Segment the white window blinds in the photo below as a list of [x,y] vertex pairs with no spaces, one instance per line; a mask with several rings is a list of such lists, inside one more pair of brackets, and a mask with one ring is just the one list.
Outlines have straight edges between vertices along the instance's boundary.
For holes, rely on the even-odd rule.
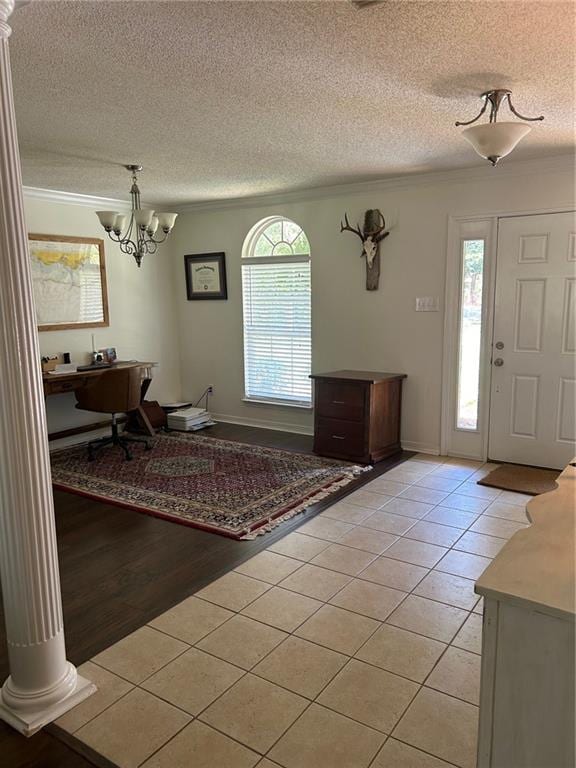
[[300,228],[292,222],[282,219],[273,219],[252,238],[242,264],[243,292],[245,393],[248,399],[307,406],[311,405],[311,296],[309,243]]

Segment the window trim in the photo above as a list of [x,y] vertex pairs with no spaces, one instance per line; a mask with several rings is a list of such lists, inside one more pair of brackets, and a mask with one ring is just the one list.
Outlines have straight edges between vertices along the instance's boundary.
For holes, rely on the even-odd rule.
[[[490,366],[495,268],[495,240],[497,232],[497,217],[485,216],[450,217],[449,222],[445,301],[443,369],[442,374],[442,413],[440,454],[451,455],[477,460],[485,460],[487,452],[490,374]],[[472,239],[484,239],[483,285],[478,403],[478,418],[476,430],[457,428],[460,325],[461,303],[461,287],[463,263],[463,242]]]
[[[488,236],[478,234],[476,235],[465,235],[460,237],[459,250],[458,301],[456,325],[455,392],[453,405],[452,428],[457,432],[462,432],[466,434],[481,434],[482,369],[486,330],[485,315],[485,293],[486,287],[484,282],[486,274],[486,257],[488,245]],[[458,426],[459,403],[460,370],[462,358],[462,349],[461,342],[463,322],[462,309],[462,301],[464,270],[464,251],[465,243],[472,241],[482,241],[483,245],[482,262],[482,279],[483,283],[482,290],[481,319],[479,357],[478,388],[478,401],[475,428],[463,427]]]
[[250,256],[242,257],[242,265],[274,263],[311,263],[311,256],[295,255],[291,256],[267,256],[263,257],[255,256]]
[[303,401],[276,400],[268,398],[260,398],[243,396],[242,401],[252,404],[261,405],[278,406],[301,409],[302,410],[313,410],[313,404],[312,399],[309,404]]
[[[261,220],[252,227],[244,240],[241,258],[241,271],[244,266],[270,264],[296,264],[301,263],[310,265],[310,283],[311,281],[311,254],[256,256],[252,254],[257,242],[264,232],[274,223],[288,221],[298,227],[304,234],[309,243],[308,237],[303,227],[292,219],[283,215],[272,215]],[[311,387],[310,399],[305,401],[292,400],[285,398],[260,397],[248,394],[246,383],[246,338],[244,318],[244,282],[242,273],[242,328],[243,350],[243,394],[242,401],[250,404],[294,408],[304,410],[313,410],[313,392]],[[310,286],[310,310],[312,302],[312,295]],[[312,330],[310,330],[310,345],[312,342]]]

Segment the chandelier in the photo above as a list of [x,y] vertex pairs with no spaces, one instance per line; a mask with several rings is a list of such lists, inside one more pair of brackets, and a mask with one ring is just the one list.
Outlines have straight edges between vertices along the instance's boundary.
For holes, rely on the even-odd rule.
[[519,114],[514,107],[511,100],[511,91],[506,89],[494,89],[481,94],[484,103],[478,115],[472,120],[465,122],[457,121],[455,126],[466,126],[476,122],[486,111],[490,104],[489,122],[466,129],[462,132],[463,137],[468,140],[478,154],[495,166],[501,158],[509,154],[524,136],[530,132],[531,127],[524,122],[497,122],[497,118],[500,107],[506,101],[511,112],[523,121],[544,121],[544,116],[530,118]]
[[[171,232],[178,213],[163,213],[141,208],[140,191],[137,182],[137,174],[142,171],[142,166],[132,164],[123,166],[132,174],[132,186],[130,191],[132,208],[128,226],[126,226],[128,216],[115,211],[96,211],[101,224],[112,240],[118,243],[122,252],[133,256],[139,268],[144,255],[155,253],[159,244],[163,243]],[[156,234],[159,228],[164,235],[157,239]]]

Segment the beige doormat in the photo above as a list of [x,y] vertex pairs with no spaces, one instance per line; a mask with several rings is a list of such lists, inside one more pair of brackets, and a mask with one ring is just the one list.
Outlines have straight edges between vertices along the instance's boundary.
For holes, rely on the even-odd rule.
[[532,495],[537,495],[551,491],[558,487],[556,481],[560,471],[543,469],[511,464],[506,464],[499,467],[477,482],[477,484]]

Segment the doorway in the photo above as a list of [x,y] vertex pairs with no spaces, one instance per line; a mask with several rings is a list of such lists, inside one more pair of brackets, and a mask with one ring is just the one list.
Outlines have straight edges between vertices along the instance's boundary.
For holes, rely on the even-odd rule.
[[441,453],[477,459],[562,469],[576,453],[576,224],[573,211],[536,214],[457,218],[450,220],[447,270]]
[[562,469],[573,457],[576,451],[576,229],[573,213],[553,213],[549,214],[501,218],[498,223],[497,256],[491,372],[488,456],[495,461]]

